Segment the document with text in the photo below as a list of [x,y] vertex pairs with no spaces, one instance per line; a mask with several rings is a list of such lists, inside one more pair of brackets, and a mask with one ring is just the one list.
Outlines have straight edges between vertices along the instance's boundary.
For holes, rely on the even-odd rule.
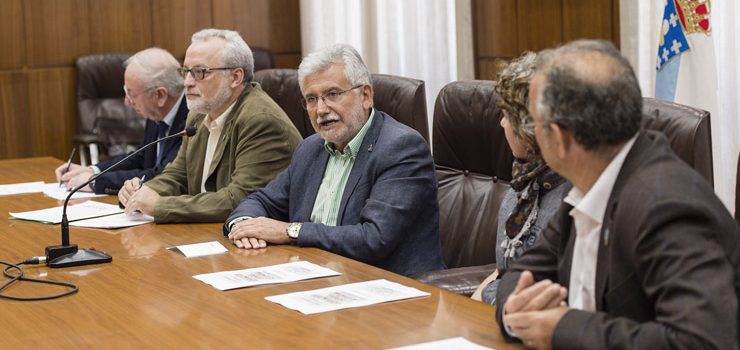
[[[92,201],[86,201],[86,202],[74,205],[68,205],[67,210],[67,216],[69,222],[73,221],[117,214],[124,211],[116,205]],[[62,219],[63,206],[51,208],[17,213],[9,213],[13,218],[55,224],[60,223]]]
[[306,261],[295,262],[263,267],[203,274],[192,276],[195,278],[220,290],[226,290],[268,284],[283,283],[316,278],[341,275],[340,273]]
[[285,294],[266,297],[265,299],[305,314],[312,314],[342,309],[358,307],[405,299],[421,297],[431,295],[426,292],[382,279],[356,283],[308,291]]
[[456,338],[451,338],[412,345],[388,349],[391,350],[446,350],[450,349],[463,350],[492,350],[492,348],[479,345],[468,340],[462,337],[454,337]]
[[8,184],[4,184],[0,185],[0,196],[23,194],[41,192],[43,191],[44,182],[40,181],[35,182],[31,182]]
[[[49,197],[59,200],[65,200],[69,194],[69,190],[64,187],[60,187],[58,183],[45,183],[42,187],[43,194]],[[90,192],[86,192],[78,191],[74,193],[70,199],[81,199],[98,197],[105,196],[104,194],[97,194]]]
[[135,213],[131,215],[128,215],[124,213],[120,213],[112,215],[70,222],[70,226],[93,228],[114,229],[135,226],[154,222],[154,217],[141,213]]

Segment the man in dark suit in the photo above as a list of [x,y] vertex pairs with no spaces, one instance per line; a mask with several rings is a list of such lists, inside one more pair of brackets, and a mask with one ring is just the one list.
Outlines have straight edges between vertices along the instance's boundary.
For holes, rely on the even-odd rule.
[[298,147],[288,168],[282,172],[262,190],[251,195],[241,203],[225,222],[224,232],[239,248],[263,248],[268,243],[317,247],[401,274],[406,274],[443,268],[439,230],[439,214],[433,163],[428,145],[416,131],[396,121],[388,115],[373,108],[373,92],[369,72],[358,53],[349,45],[335,45],[307,56],[299,66],[299,81],[311,122],[317,134],[310,136]]
[[[168,52],[159,48],[149,48],[135,54],[124,62],[125,71],[124,78],[125,103],[135,109],[138,114],[146,119],[145,136],[141,146],[145,145],[159,138],[178,133],[183,130],[188,112],[188,108],[184,100],[182,77],[178,74],[179,62]],[[92,183],[80,190],[94,192],[100,194],[116,194],[125,181],[133,177],[144,177],[150,179],[161,173],[165,166],[175,158],[182,142],[181,138],[175,137],[143,151],[121,164],[114,170],[102,175]],[[71,189],[85,182],[92,176],[106,169],[127,156],[127,154],[102,161],[90,167],[83,167],[72,163],[67,173],[65,163],[55,170],[57,177],[67,188]]]
[[503,278],[498,291],[497,319],[507,337],[520,339],[529,347],[544,349],[738,349],[738,292],[740,288],[739,228],[707,182],[674,154],[662,134],[640,129],[642,101],[639,85],[629,64],[611,44],[603,41],[577,41],[541,55],[530,88],[530,112],[533,118],[536,137],[548,164],[573,184],[561,207],[538,242],[512,265]]

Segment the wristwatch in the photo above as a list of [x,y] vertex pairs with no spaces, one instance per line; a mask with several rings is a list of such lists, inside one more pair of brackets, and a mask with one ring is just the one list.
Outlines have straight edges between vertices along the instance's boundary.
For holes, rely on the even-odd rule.
[[286,230],[288,237],[293,240],[297,240],[299,235],[300,229],[302,224],[300,223],[290,223]]

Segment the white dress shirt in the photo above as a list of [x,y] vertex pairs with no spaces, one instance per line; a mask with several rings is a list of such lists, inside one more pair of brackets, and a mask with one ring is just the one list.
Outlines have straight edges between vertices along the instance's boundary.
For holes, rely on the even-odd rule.
[[208,177],[215,151],[217,147],[226,118],[234,107],[235,101],[220,115],[218,117],[211,121],[210,116],[206,116],[203,120],[203,124],[209,131],[209,135],[205,157],[202,175],[201,192],[207,192],[205,188],[205,183]]
[[576,237],[570,276],[568,301],[569,307],[589,311],[595,311],[595,277],[598,254],[598,248],[603,220],[611,193],[627,154],[635,142],[637,135],[634,135],[621,149],[605,169],[588,192],[584,194],[574,186],[563,201],[574,207],[569,213],[573,218],[576,231]]

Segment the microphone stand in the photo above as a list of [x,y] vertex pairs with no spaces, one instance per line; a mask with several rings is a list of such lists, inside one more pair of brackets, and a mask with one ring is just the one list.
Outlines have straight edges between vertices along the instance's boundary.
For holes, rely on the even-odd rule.
[[93,249],[79,249],[77,245],[69,243],[69,222],[66,214],[68,202],[73,194],[110,170],[115,168],[122,163],[141,151],[155,144],[168,139],[180,136],[191,136],[195,134],[195,128],[191,127],[178,133],[170,135],[154,141],[140,148],[101,172],[91,177],[85,182],[71,190],[64,202],[61,226],[61,230],[62,240],[61,245],[51,246],[47,246],[45,250],[46,259],[46,263],[49,267],[56,268],[68,267],[104,263],[108,263],[112,261],[112,257],[104,252]]

